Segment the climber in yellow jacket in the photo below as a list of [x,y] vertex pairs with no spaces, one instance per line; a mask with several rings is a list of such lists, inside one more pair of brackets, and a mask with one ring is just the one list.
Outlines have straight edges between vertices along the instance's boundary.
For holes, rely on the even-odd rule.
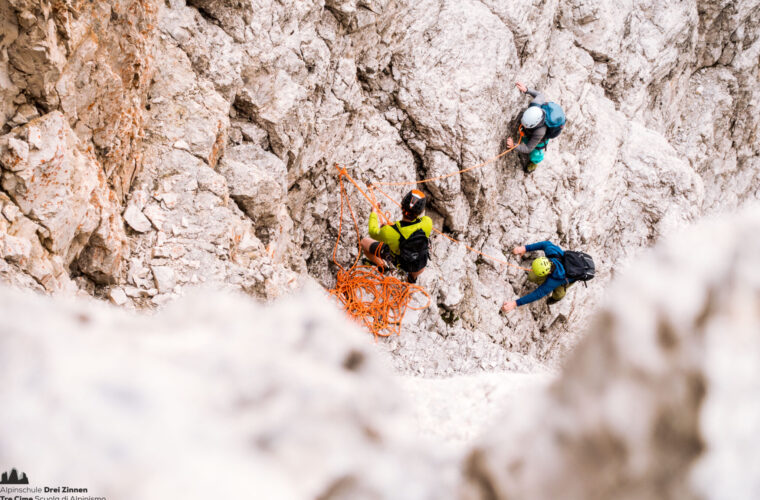
[[402,212],[402,218],[394,223],[380,226],[377,215],[374,211],[370,214],[368,231],[370,238],[363,238],[361,244],[363,252],[367,258],[382,270],[392,264],[408,273],[408,283],[415,283],[418,276],[425,270],[429,255],[429,238],[433,227],[432,220],[426,216],[422,216],[426,203],[425,194],[418,190],[411,190],[403,199],[401,204]]

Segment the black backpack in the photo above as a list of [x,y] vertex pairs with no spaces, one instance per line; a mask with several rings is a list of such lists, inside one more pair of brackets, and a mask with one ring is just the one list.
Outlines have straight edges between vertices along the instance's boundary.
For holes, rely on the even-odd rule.
[[408,238],[405,239],[400,229],[399,221],[392,226],[400,235],[399,244],[399,254],[397,259],[397,263],[400,268],[407,272],[416,272],[424,268],[427,264],[429,254],[428,252],[429,242],[428,238],[423,229],[418,229],[411,234]]
[[573,251],[565,251],[561,260],[565,269],[566,275],[568,282],[575,281],[587,281],[593,279],[595,275],[595,265],[592,257],[585,253]]

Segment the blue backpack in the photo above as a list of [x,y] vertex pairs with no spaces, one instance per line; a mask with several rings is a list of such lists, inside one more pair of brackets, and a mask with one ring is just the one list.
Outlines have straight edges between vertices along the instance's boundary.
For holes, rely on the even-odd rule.
[[544,124],[547,129],[544,139],[553,139],[560,135],[566,122],[565,113],[559,105],[553,102],[548,102],[540,106],[544,113]]

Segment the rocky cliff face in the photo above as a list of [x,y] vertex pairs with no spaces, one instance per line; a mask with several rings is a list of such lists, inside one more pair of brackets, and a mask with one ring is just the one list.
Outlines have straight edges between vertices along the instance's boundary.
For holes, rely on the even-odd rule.
[[[404,409],[389,368],[321,292],[310,290],[270,308],[255,304],[243,297],[210,290],[192,294],[156,316],[136,316],[90,300],[52,301],[2,287],[0,303],[6,318],[0,349],[4,379],[0,395],[13,406],[0,417],[3,432],[0,459],[24,465],[34,484],[78,484],[94,496],[143,499],[233,497],[292,499],[305,498],[343,499],[354,498],[443,498],[455,485],[455,464],[418,439]],[[28,316],[40,318],[33,324],[24,319]],[[60,460],[75,453],[78,460]]]
[[[439,176],[486,161],[504,150],[528,101],[513,85],[519,79],[564,106],[569,122],[534,175],[525,175],[516,153],[462,174],[423,184],[435,227],[481,251],[521,265],[509,252],[513,246],[546,239],[594,255],[599,273],[587,288],[574,286],[563,301],[550,307],[542,301],[504,316],[498,306],[530,289],[523,272],[488,260],[445,238],[433,237],[431,263],[419,281],[431,294],[431,308],[407,314],[402,335],[367,346],[364,334],[342,323],[320,295],[302,295],[269,310],[214,291],[182,299],[152,320],[90,303],[72,305],[2,291],[6,334],[0,338],[3,400],[20,401],[14,413],[1,412],[2,440],[1,461],[33,460],[48,477],[84,478],[82,469],[33,454],[53,442],[84,457],[88,477],[113,497],[219,496],[218,470],[237,479],[222,496],[337,498],[757,498],[760,494],[753,470],[756,409],[757,280],[752,266],[741,265],[758,254],[756,215],[700,229],[658,253],[622,282],[553,386],[537,389],[581,338],[609,283],[647,246],[712,212],[728,211],[760,199],[759,150],[760,3],[756,0],[505,2],[494,0],[140,0],[0,0],[0,280],[50,294],[94,296],[130,309],[149,310],[172,302],[196,286],[233,289],[269,301],[312,282],[331,288],[337,269],[331,257],[340,225],[337,162],[360,182],[407,182]],[[509,395],[519,403],[481,445],[465,444]],[[357,253],[350,215],[345,214],[337,261],[349,264]],[[420,404],[398,402],[387,381],[393,372],[457,380],[405,378],[399,385]],[[349,186],[352,206],[363,232],[369,205]],[[122,470],[147,479],[138,493],[123,483]],[[454,449],[416,440],[415,433],[458,442]],[[536,397],[515,397],[523,376]],[[399,199],[410,186],[389,186],[386,192]],[[177,475],[153,475],[171,462]],[[192,486],[182,481],[206,470]],[[520,373],[461,376],[484,371]]]
[[2,184],[4,259],[2,273],[13,281],[21,281],[49,291],[76,289],[70,279],[78,274],[101,286],[119,281],[127,248],[121,204],[130,191],[133,178],[140,166],[144,100],[153,69],[150,64],[157,7],[149,2],[52,2],[0,1],[2,23],[0,43],[0,113]]
[[544,374],[494,373],[438,379],[399,376],[388,355],[374,348],[320,290],[306,290],[265,307],[239,296],[206,289],[181,298],[153,316],[135,315],[92,300],[57,300],[0,287],[0,313],[5,319],[0,344],[0,396],[10,411],[0,412],[0,462],[35,465],[32,479],[90,487],[90,493],[116,499],[245,497],[344,499],[671,499],[752,500],[759,497],[757,427],[760,418],[760,273],[751,264],[760,250],[760,206],[751,211],[707,223],[668,239],[616,281],[591,328],[555,380]]
[[[564,106],[570,122],[535,175],[524,175],[514,154],[477,170],[423,185],[433,202],[429,212],[440,229],[491,255],[506,256],[513,245],[546,239],[593,254],[601,273],[588,289],[574,288],[565,300],[550,309],[541,302],[503,317],[499,305],[527,290],[523,273],[492,263],[441,237],[433,238],[432,263],[420,281],[433,295],[433,307],[410,317],[403,336],[384,342],[401,371],[431,375],[529,366],[556,359],[576,342],[608,279],[639,249],[706,212],[731,208],[758,197],[758,70],[760,10],[756,1],[656,3],[550,2],[509,5],[496,1],[372,0],[249,1],[39,2],[0,0],[3,23],[0,57],[2,191],[2,274],[7,280],[50,291],[79,289],[130,307],[148,308],[168,302],[199,282],[213,282],[269,299],[292,289],[308,275],[330,288],[337,269],[329,262],[338,228],[339,197],[334,162],[344,163],[359,180],[397,182],[445,174],[480,162],[501,152],[528,100],[512,86],[518,78]],[[348,230],[337,258],[348,263],[356,251]],[[368,205],[354,192],[351,197],[363,227]],[[393,187],[387,192],[399,198],[407,187]]]
[[519,411],[509,411],[469,456],[463,498],[593,499],[598,498],[644,499],[729,498],[751,499],[760,495],[760,485],[755,466],[759,458],[753,432],[760,420],[758,369],[760,318],[760,274],[748,268],[759,250],[760,206],[737,216],[735,221],[712,221],[687,233],[680,233],[651,253],[612,287],[609,299],[599,312],[587,337],[575,350],[554,385],[534,398],[522,398]]

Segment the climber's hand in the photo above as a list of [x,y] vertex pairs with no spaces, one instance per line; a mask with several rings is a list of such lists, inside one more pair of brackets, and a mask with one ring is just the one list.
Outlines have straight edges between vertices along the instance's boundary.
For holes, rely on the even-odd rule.
[[516,301],[510,301],[508,302],[504,302],[501,308],[501,309],[504,313],[508,313],[515,309],[517,305]]
[[514,143],[511,137],[510,136],[507,140],[507,147],[510,148],[514,147]]
[[513,249],[513,254],[516,255],[524,255],[526,252],[526,247],[524,246],[518,246]]
[[520,82],[516,82],[516,86],[522,93],[526,93],[527,91],[527,87],[523,84]]

